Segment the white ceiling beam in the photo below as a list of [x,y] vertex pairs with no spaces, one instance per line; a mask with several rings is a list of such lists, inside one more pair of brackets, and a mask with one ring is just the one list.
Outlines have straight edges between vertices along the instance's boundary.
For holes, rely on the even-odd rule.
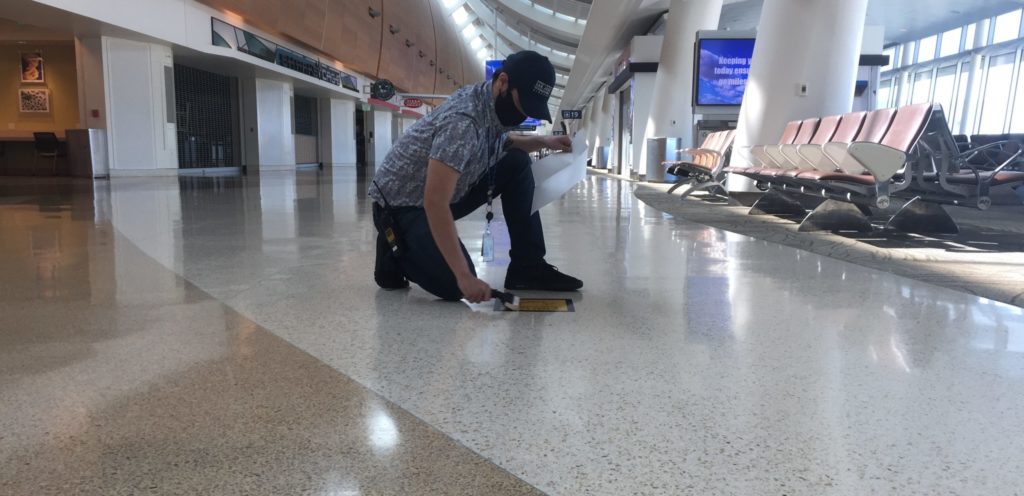
[[556,17],[554,14],[547,14],[534,7],[532,4],[528,5],[518,0],[489,0],[498,4],[503,8],[509,10],[528,22],[532,22],[540,24],[559,36],[566,38],[578,39],[582,37],[585,29],[585,24],[581,24]]

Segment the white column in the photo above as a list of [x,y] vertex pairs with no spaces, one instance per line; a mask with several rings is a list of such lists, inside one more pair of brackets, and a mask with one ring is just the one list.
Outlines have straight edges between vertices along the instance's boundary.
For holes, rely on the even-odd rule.
[[894,102],[894,106],[901,106],[905,104],[905,101],[909,101],[910,95],[912,95],[912,90],[910,87],[910,70],[903,68],[912,64],[914,59],[914,52],[906,49],[906,45],[904,45],[900,65],[901,69],[897,76],[899,80]]
[[609,167],[613,161],[614,144],[613,131],[613,107],[616,101],[615,95],[607,93],[607,86],[604,86],[596,97],[600,99],[601,112],[598,115],[598,120],[595,131],[595,138],[596,142],[594,164],[599,164],[599,157],[604,153],[607,147],[608,160],[604,166]]
[[79,120],[84,128],[107,129],[107,124],[106,118],[105,85],[103,73],[102,41],[100,37],[75,37],[75,44],[77,78],[80,112]]
[[356,150],[355,121],[356,101],[348,99],[321,99],[321,121],[323,125],[321,135],[321,155],[325,164],[337,167],[342,166],[347,167],[356,165]]
[[656,73],[638,73],[634,75],[633,108],[633,141],[632,145],[630,170],[641,177],[645,176],[647,172],[645,137],[648,122],[656,100],[654,93],[654,89],[656,82]]
[[259,171],[276,170],[294,170],[296,165],[295,144],[293,129],[293,88],[290,82],[271,80],[256,78],[254,82],[256,147],[258,148],[258,161],[255,165]]
[[[694,122],[692,102],[694,55],[694,46],[697,31],[718,29],[723,0],[671,0],[658,70],[653,90],[654,100],[658,102],[651,110],[644,141],[648,138],[663,137],[681,138],[683,146],[691,148]],[[645,149],[641,163],[646,165],[646,153]]]
[[374,138],[373,145],[374,149],[373,164],[375,166],[381,163],[392,146],[392,125],[393,115],[390,111],[373,110],[373,125]]
[[599,95],[595,95],[584,110],[584,126],[581,130],[586,133],[588,147],[587,156],[591,157],[592,165],[596,166],[596,162],[593,162],[594,152],[596,148],[596,131],[598,118],[597,114],[599,111]]
[[[959,129],[960,134],[972,134],[974,129],[974,123],[976,115],[975,93],[980,90],[981,69],[984,62],[984,58],[979,51],[976,51],[971,58],[970,67],[964,101],[960,103],[964,105]],[[986,43],[990,27],[990,22],[988,18],[977,23],[974,42],[973,46],[977,49]]]
[[588,140],[590,144],[590,154],[592,163],[596,168],[598,165],[598,142],[600,138],[600,128],[603,116],[604,94],[605,88],[601,87],[597,92],[592,99],[593,117],[591,128],[589,132]]
[[106,105],[108,151],[112,176],[136,175],[176,175],[178,166],[173,87],[173,56],[170,46],[103,36],[101,41],[104,88],[104,98]]
[[[644,136],[652,111],[652,104],[655,99],[654,91],[656,83],[657,73],[651,72],[634,73],[633,79],[632,114],[633,141],[630,153],[631,161],[629,165],[629,170],[642,178],[646,173],[645,141]],[[632,39],[630,62],[659,62],[661,58],[664,36],[637,36]]]
[[[763,7],[750,73],[739,117],[735,149],[741,150],[746,146],[777,142],[786,123],[791,120],[850,112],[853,99],[868,0],[766,0]],[[734,174],[730,179],[729,188],[734,191],[754,191],[753,182]],[[748,157],[742,153],[733,153],[733,162],[740,165],[749,165]],[[801,95],[800,87],[806,87],[806,92]]]

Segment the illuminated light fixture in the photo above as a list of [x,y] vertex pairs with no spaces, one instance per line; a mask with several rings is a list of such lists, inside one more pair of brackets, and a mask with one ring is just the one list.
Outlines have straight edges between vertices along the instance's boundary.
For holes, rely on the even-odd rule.
[[480,48],[476,53],[477,57],[482,60],[486,59],[488,54],[488,50],[485,48]]
[[462,6],[455,10],[452,14],[452,16],[457,25],[460,26],[468,20],[469,16],[469,12]]
[[473,36],[477,33],[477,27],[473,24],[468,24],[462,31],[462,36],[468,39]]
[[480,37],[477,37],[472,40],[470,44],[471,48],[475,50],[479,49],[483,46],[484,42]]
[[458,2],[458,0],[443,0],[443,4],[445,8],[450,8]]

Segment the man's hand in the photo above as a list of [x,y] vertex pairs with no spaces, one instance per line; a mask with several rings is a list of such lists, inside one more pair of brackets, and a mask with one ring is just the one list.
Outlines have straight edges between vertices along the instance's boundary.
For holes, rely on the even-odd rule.
[[491,299],[491,288],[488,283],[470,274],[457,279],[457,284],[465,299],[471,303],[480,303]]
[[556,151],[565,151],[572,152],[572,139],[568,136],[544,136],[544,147]]
[[572,139],[568,136],[556,136],[552,135],[538,136],[524,136],[512,135],[508,137],[512,147],[520,149],[530,153],[538,151],[542,149],[548,149],[556,151],[571,151],[572,145]]

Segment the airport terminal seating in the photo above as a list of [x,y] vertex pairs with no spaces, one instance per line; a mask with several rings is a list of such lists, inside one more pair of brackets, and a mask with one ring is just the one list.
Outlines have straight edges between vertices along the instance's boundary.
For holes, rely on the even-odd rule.
[[667,192],[671,193],[680,187],[687,184],[692,185],[683,194],[681,198],[685,198],[694,192],[701,190],[706,190],[713,195],[729,196],[724,184],[726,177],[724,169],[735,135],[735,130],[716,132],[709,134],[699,148],[677,150],[681,154],[690,156],[690,160],[672,161],[666,161],[661,164],[667,167],[666,172],[679,178]]
[[[758,159],[752,166],[728,166],[722,171],[752,178],[765,194],[751,207],[750,214],[792,215],[801,217],[800,231],[839,230],[869,231],[873,229],[869,219],[873,209],[888,209],[894,196],[907,202],[888,220],[887,228],[908,232],[931,233],[955,233],[959,228],[941,205],[956,205],[984,209],[992,205],[988,194],[993,186],[1024,184],[1024,172],[1008,171],[1007,167],[1021,157],[1020,147],[997,163],[981,165],[972,162],[980,154],[997,149],[1012,149],[1005,140],[961,151],[957,140],[950,131],[941,106],[925,103],[890,109],[789,122],[778,145],[751,146],[746,156]],[[811,197],[824,200],[808,214],[800,197]]]
[[[983,134],[969,137],[965,135],[953,135],[956,141],[960,151],[965,152],[972,150],[983,150],[970,159],[970,164],[986,167],[996,167],[1005,161],[1024,146],[1024,134]],[[1024,158],[1019,157],[1006,167],[1011,170],[1024,170]],[[989,146],[998,143],[996,146]]]

